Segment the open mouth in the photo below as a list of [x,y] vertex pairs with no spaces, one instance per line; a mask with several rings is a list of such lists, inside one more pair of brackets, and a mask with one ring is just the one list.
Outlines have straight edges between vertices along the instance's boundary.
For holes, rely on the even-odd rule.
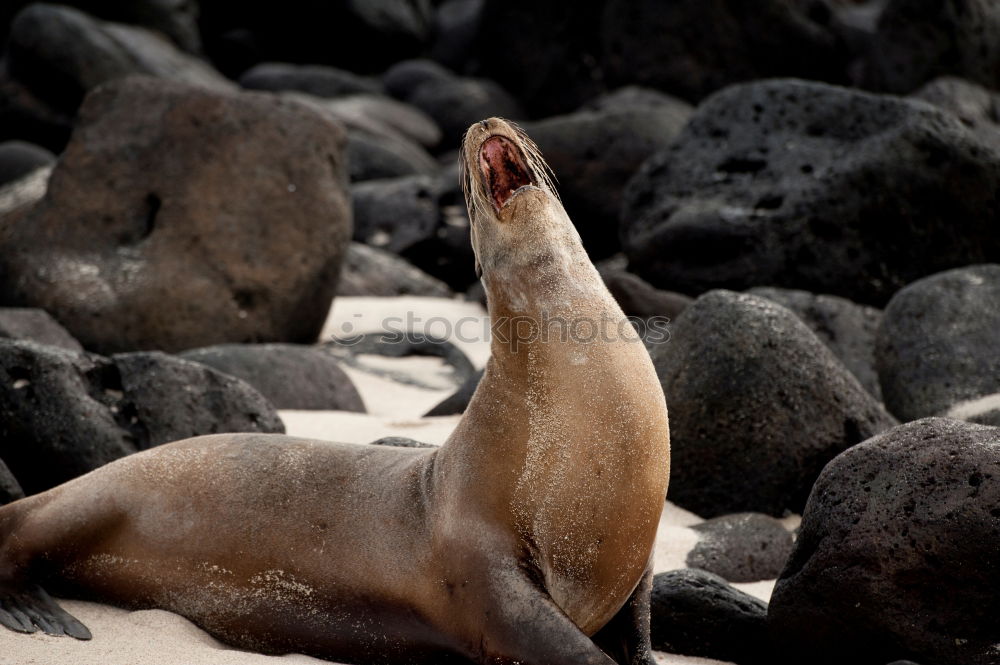
[[480,168],[489,190],[494,207],[499,211],[520,188],[534,184],[533,183],[521,151],[514,142],[502,136],[492,136],[482,143],[479,155]]

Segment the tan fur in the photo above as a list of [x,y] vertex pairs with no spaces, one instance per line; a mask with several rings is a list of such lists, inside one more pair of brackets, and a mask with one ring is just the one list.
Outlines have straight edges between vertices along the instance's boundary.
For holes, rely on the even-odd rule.
[[[649,555],[669,477],[669,439],[665,401],[649,356],[588,258],[576,230],[559,201],[538,150],[512,123],[494,117],[469,128],[462,149],[464,179],[492,320],[541,321],[555,318],[614,322],[617,339],[583,344],[556,339],[516,349],[498,338],[492,342],[492,358],[478,390],[452,440],[469,449],[468,440],[487,438],[486,445],[518,469],[513,483],[490,490],[509,497],[508,506],[520,533],[537,548],[538,565],[545,575],[549,593],[583,630],[592,632],[613,614],[631,591]],[[480,147],[487,138],[500,135],[515,141],[523,150],[535,184],[518,191],[496,212],[478,167]]]

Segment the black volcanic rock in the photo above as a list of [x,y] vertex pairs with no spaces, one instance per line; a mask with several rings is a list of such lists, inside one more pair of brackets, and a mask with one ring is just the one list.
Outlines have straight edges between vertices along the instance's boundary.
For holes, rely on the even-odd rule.
[[62,151],[69,139],[73,126],[73,113],[56,108],[41,99],[24,84],[12,78],[8,72],[8,63],[6,59],[0,59],[0,140],[18,140],[32,143],[54,152]]
[[516,120],[523,116],[523,111],[509,93],[492,80],[457,76],[440,65],[418,61],[399,63],[385,73],[384,80],[387,90],[400,99],[422,110],[435,120],[442,130],[444,147],[457,148],[465,132],[471,124],[492,116]]
[[787,510],[800,511],[813,483],[826,463],[845,450],[896,423],[821,341],[790,311],[764,298],[719,290],[704,295],[687,307],[671,328],[670,342],[655,346],[651,353],[670,408],[672,469],[669,500],[706,518],[734,512],[754,511],[779,516]]
[[367,244],[352,242],[348,250],[339,281],[337,296],[392,296],[411,295],[448,298],[455,295],[446,284],[413,265],[398,255]]
[[124,354],[109,358],[16,340],[0,340],[0,456],[28,494],[45,490],[137,450],[190,436],[229,431],[281,432],[285,429],[272,406],[248,384],[204,366],[159,353]]
[[800,3],[783,0],[759,0],[750,4],[740,0],[676,0],[665,5],[657,0],[609,0],[605,5],[604,22],[600,27],[609,80],[630,82],[663,90],[687,99],[697,100],[716,90],[735,82],[775,76],[789,76],[832,81],[844,80],[847,52],[827,26],[814,20],[807,8]]
[[2,460],[0,460],[0,505],[6,504],[24,497],[24,493],[17,480]]
[[890,0],[881,14],[859,81],[863,86],[899,93],[908,93],[937,76],[954,75],[994,88],[1000,87],[1000,3],[990,0]]
[[36,170],[53,164],[56,159],[55,155],[43,148],[23,141],[6,141],[0,144],[0,186],[16,180]]
[[455,70],[462,70],[473,57],[477,37],[485,0],[444,0],[436,9],[433,24],[433,34],[430,55],[433,59]]
[[771,662],[766,616],[767,605],[756,598],[734,588],[719,576],[698,569],[684,569],[654,575],[650,601],[650,632],[652,647],[657,650],[692,656],[698,656],[750,665]]
[[793,544],[792,534],[775,518],[757,513],[736,513],[715,518],[690,527],[699,534],[699,543],[687,554],[686,563],[689,567],[704,570],[718,575],[729,582],[742,583],[774,579],[780,575],[792,550]]
[[415,107],[383,95],[366,93],[352,94],[334,98],[321,98],[298,92],[286,92],[285,96],[312,107],[328,115],[345,126],[351,134],[360,133],[388,141],[387,146],[408,160],[417,162],[419,171],[435,170],[437,163],[425,150],[435,146],[441,141],[441,131],[430,117]]
[[911,98],[925,101],[951,113],[974,132],[979,139],[996,147],[1000,147],[1000,93],[962,79],[951,77],[941,77],[931,81],[910,95]]
[[83,349],[79,342],[44,310],[29,308],[0,308],[0,338],[7,338],[27,341],[64,348],[71,351],[82,351]]
[[377,80],[362,77],[348,71],[321,65],[302,65],[270,62],[257,65],[241,75],[238,81],[243,88],[276,92],[281,91],[298,91],[319,97],[330,98],[361,93],[378,94],[383,90]]
[[[62,0],[57,4],[70,6],[104,20],[136,25],[161,33],[185,51],[196,55],[200,50],[201,46],[198,24],[199,3],[194,0]],[[7,31],[9,23],[17,12],[29,5],[33,4],[32,0],[7,0],[0,8],[0,41],[1,42]]]
[[374,74],[403,59],[415,57],[428,45],[432,33],[433,5],[425,0],[369,0],[346,2],[329,2],[313,0],[286,0],[281,5],[241,0],[202,0],[200,24],[207,53],[213,60],[224,61],[226,72],[236,76],[259,62],[311,63],[339,67],[361,74]]
[[603,0],[582,3],[565,0],[541,3],[524,0],[487,0],[481,19],[477,54],[482,72],[510,90],[534,115],[545,116],[568,112],[603,91],[631,83],[654,88],[694,101],[730,83],[771,76],[794,76],[836,81],[845,80],[848,52],[831,28],[814,20],[803,3],[780,0],[763,0],[749,3],[742,0]]
[[338,360],[320,347],[284,344],[238,344],[217,346],[188,350],[181,354],[181,358],[209,366],[225,374],[239,378],[254,387],[277,409],[324,410],[339,410],[365,413],[364,404],[352,381],[342,369]]
[[846,451],[827,465],[815,486],[805,511],[795,550],[775,588],[769,611],[769,624],[791,662],[876,665],[903,658],[938,665],[996,665],[1000,634],[995,619],[1000,611],[1000,568],[996,560],[1000,537],[1000,429],[932,417],[899,426]]
[[541,117],[570,112],[586,101],[605,91],[600,33],[605,0],[582,2],[559,0],[541,3],[524,0],[485,0],[475,52],[481,74],[499,82],[518,99],[532,116]]
[[692,112],[691,106],[677,100],[654,106],[614,106],[612,102],[605,102],[602,110],[584,110],[525,124],[524,128],[537,145],[559,181],[558,190],[567,212],[581,234],[584,245],[592,259],[604,258],[618,250],[618,217],[625,185],[647,158],[670,145],[683,127]]
[[607,288],[627,316],[644,318],[655,317],[664,317],[673,320],[694,300],[687,295],[655,288],[639,277],[616,265],[617,259],[613,258],[603,262],[598,262],[596,266]]
[[487,117],[501,117],[513,120],[521,119],[524,114],[517,102],[497,84],[491,80],[456,77],[450,80],[429,82],[418,87],[405,101],[422,110],[435,120],[442,130],[442,145],[450,147],[457,147],[469,126]]
[[428,417],[454,415],[463,413],[468,405],[483,376],[483,370],[478,370],[473,375],[466,379],[456,391],[437,404],[424,415]]
[[113,364],[105,358],[22,341],[0,340],[0,456],[28,494],[48,489],[137,450],[138,437],[130,431],[130,413],[121,405],[124,395],[120,379]]
[[[28,5],[14,18],[0,67],[0,140],[17,139],[28,141],[58,153],[64,149],[69,138],[78,106],[87,92],[104,82],[130,75],[148,75],[221,90],[230,90],[236,87],[205,62],[181,50],[165,36],[146,28],[99,20],[70,7],[37,3]],[[159,1],[100,3],[112,14],[115,6],[130,4],[137,13]],[[0,25],[0,41],[6,30]]]
[[[124,407],[136,421],[128,423],[139,433],[135,444],[142,449],[198,435],[229,432],[255,432],[284,433],[284,425],[270,402],[251,385],[237,377],[218,371],[199,362],[193,362],[159,352],[137,352],[113,355],[111,359],[121,381],[122,397],[130,403]],[[107,379],[115,378],[112,371]]]
[[1000,426],[1000,277],[1000,265],[988,264],[955,269],[918,280],[898,292],[887,306],[877,338],[877,361],[886,407],[903,421],[934,415],[940,415]]
[[625,271],[601,273],[605,284],[627,316],[676,318],[694,300],[686,295],[654,288],[637,276]]
[[689,118],[693,110],[690,104],[678,98],[655,89],[634,85],[627,85],[602,94],[588,101],[578,109],[599,112],[605,111],[622,112],[659,109],[670,115],[682,115],[685,121]]
[[402,139],[356,130],[349,132],[346,147],[347,164],[351,182],[356,182],[414,175],[430,175],[437,171],[437,163],[416,144]]
[[878,375],[875,369],[875,334],[882,317],[882,312],[874,308],[857,304],[840,297],[772,287],[760,287],[749,290],[749,293],[770,299],[789,309],[797,315],[855,376],[865,389],[881,402],[882,398]]
[[445,282],[454,290],[464,290],[477,279],[470,239],[470,228],[457,166],[442,170],[436,177],[410,176],[375,180],[353,184],[352,191],[354,210],[354,240],[399,254],[423,271]]
[[382,80],[387,92],[396,98],[405,99],[413,95],[419,87],[431,83],[437,83],[454,79],[457,75],[448,68],[437,62],[426,59],[413,59],[396,63],[383,74]]
[[883,305],[895,291],[915,279],[942,269],[1000,258],[1000,236],[994,222],[1000,213],[995,192],[1000,188],[1000,153],[984,143],[955,117],[921,102],[794,80],[771,80],[730,87],[702,103],[673,146],[648,160],[627,187],[622,214],[622,243],[631,270],[654,285],[695,294],[716,287],[740,289],[768,285],[839,295],[864,304]]
[[423,175],[411,175],[395,178],[376,179],[354,184],[351,189],[354,221],[354,240],[398,254],[418,243],[433,237],[439,225],[438,186],[436,179]]
[[8,74],[27,87],[38,97],[59,110],[73,112],[88,92],[99,84],[133,74],[147,75],[226,91],[236,87],[205,62],[180,50],[162,35],[140,27],[98,20],[78,10],[69,7],[39,3],[30,5],[17,15],[11,25],[6,54]]

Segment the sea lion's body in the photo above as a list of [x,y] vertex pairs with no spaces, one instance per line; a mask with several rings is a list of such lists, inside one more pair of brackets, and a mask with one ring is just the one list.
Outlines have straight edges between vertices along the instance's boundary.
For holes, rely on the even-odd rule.
[[422,589],[419,579],[431,580],[434,562],[427,525],[428,476],[436,451],[329,443],[282,436],[249,434],[200,437],[162,446],[118,461],[54,489],[8,507],[24,515],[2,553],[7,560],[34,562],[34,575],[63,591],[130,607],[157,607],[180,613],[227,641],[261,651],[293,650],[363,660],[365,652],[391,651],[392,642],[364,644],[379,635],[396,636],[417,647],[434,632],[421,624],[441,618],[416,616],[414,596],[440,593],[433,583]]
[[[299,651],[348,662],[375,663],[446,662],[450,659],[552,665],[579,663],[649,662],[648,607],[649,562],[670,468],[664,397],[646,352],[586,257],[574,228],[533,161],[530,143],[505,122],[493,119],[471,128],[463,154],[468,174],[475,247],[496,328],[492,356],[479,387],[455,432],[441,449],[402,449],[329,443],[269,435],[214,435],[169,444],[115,462],[45,493],[0,508],[0,601],[12,598],[55,628],[81,637],[79,628],[43,595],[19,592],[36,582],[87,597],[134,607],[159,607],[180,613],[230,643],[263,651]],[[595,340],[584,327],[602,325]]]

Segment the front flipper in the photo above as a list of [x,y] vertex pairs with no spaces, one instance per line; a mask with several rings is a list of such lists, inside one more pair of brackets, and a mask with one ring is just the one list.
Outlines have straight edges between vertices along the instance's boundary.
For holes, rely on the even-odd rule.
[[483,631],[477,661],[483,664],[556,665],[615,665],[614,661],[572,622],[540,586],[514,565],[495,576],[483,623],[486,627]]
[[653,578],[652,563],[650,562],[641,580],[624,606],[606,625],[593,636],[593,641],[620,665],[654,665],[652,653],[650,639],[650,596]]
[[25,633],[33,633],[40,629],[48,635],[58,636],[67,635],[82,640],[89,640],[92,636],[89,630],[79,621],[59,606],[44,589],[34,584],[20,586],[6,585],[0,586],[0,624],[13,631]]

